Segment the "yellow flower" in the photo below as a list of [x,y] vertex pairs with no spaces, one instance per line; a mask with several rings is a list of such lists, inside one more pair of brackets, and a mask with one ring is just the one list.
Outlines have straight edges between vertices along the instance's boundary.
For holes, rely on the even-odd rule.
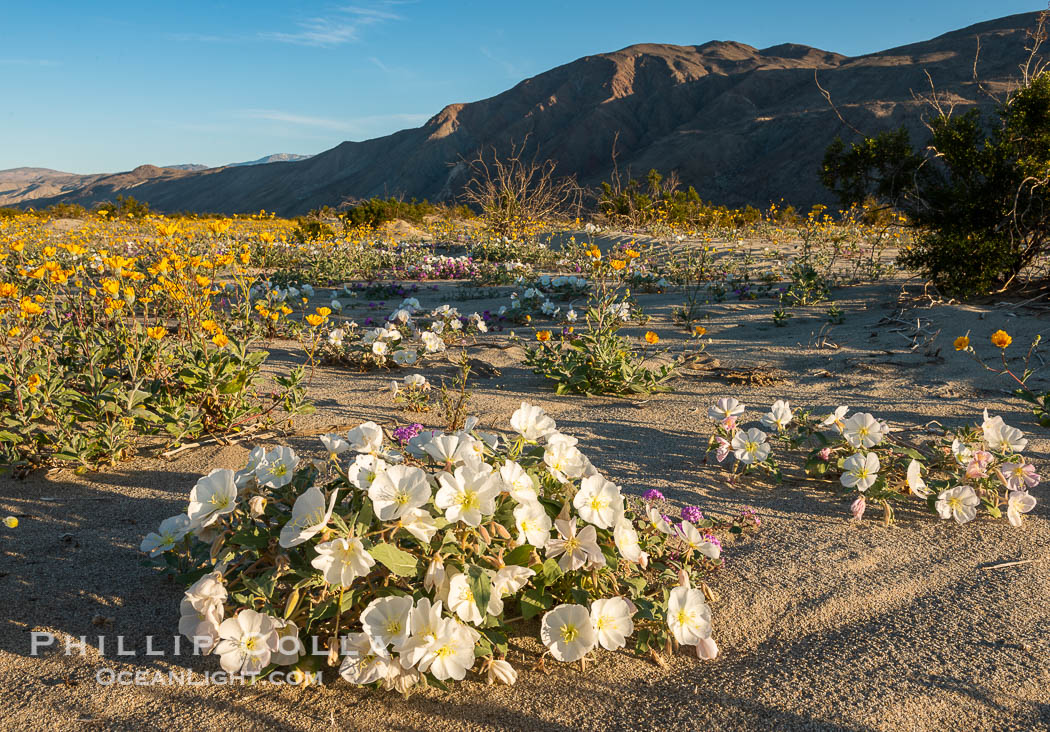
[[320,325],[324,320],[322,316],[314,314],[310,314],[306,316],[306,320],[312,327],[316,327]]
[[630,249],[625,250],[625,255],[631,259],[639,258],[640,254],[636,250]]
[[29,375],[27,382],[27,386],[30,393],[35,393],[37,390],[42,380],[40,376],[36,374]]
[[624,269],[626,266],[626,261],[617,259],[610,260],[610,264],[613,269],[618,271]]
[[701,337],[707,333],[707,329],[704,326],[698,325],[694,327],[694,336]]
[[992,344],[1002,349],[1007,348],[1012,342],[1012,337],[1001,329],[992,334],[991,339]]
[[228,337],[224,334],[220,332],[215,335],[211,340],[217,347],[223,348],[227,346],[229,342]]
[[21,329],[17,326],[11,328],[8,332],[8,337],[18,337],[21,333]]
[[195,279],[197,283],[201,288],[206,287],[210,284],[211,280],[207,277],[202,275],[196,275]]
[[148,327],[146,330],[147,334],[151,339],[156,340],[160,340],[167,334],[167,330],[162,326],[156,326],[152,327]]
[[650,344],[655,344],[659,342],[659,337],[656,333],[652,331],[645,332],[645,340]]
[[209,319],[201,322],[200,327],[205,331],[209,333],[214,333],[218,330],[218,326],[214,320]]
[[551,331],[547,330],[541,330],[536,333],[536,339],[541,342],[546,342],[550,340],[551,336]]
[[964,350],[969,347],[969,337],[964,335],[959,337],[954,340],[954,347],[956,351],[960,351]]
[[28,297],[23,297],[20,303],[20,308],[23,316],[39,315],[43,312],[43,308]]
[[326,317],[330,315],[332,311],[329,307],[320,307],[316,309],[317,314],[323,317]]
[[17,518],[13,516],[6,516],[3,522],[6,527],[11,529],[18,528],[19,522]]
[[16,285],[11,283],[0,283],[0,297],[11,298],[16,297],[18,289]]

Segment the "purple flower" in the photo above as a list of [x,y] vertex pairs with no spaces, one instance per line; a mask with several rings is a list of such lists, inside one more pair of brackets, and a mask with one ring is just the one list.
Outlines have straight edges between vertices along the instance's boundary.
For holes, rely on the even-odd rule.
[[692,523],[696,523],[704,518],[699,506],[686,506],[681,509],[681,518]]
[[663,500],[664,496],[659,490],[655,489],[651,489],[642,494],[645,501]]
[[414,423],[413,424],[404,426],[397,428],[393,431],[393,436],[399,443],[404,444],[408,442],[422,431],[423,427],[420,423]]

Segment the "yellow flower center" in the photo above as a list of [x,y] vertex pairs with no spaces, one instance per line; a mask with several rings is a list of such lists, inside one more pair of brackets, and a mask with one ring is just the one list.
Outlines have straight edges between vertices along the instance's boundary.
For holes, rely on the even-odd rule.
[[579,630],[573,624],[566,624],[560,629],[560,634],[562,641],[567,643],[575,640],[579,634]]

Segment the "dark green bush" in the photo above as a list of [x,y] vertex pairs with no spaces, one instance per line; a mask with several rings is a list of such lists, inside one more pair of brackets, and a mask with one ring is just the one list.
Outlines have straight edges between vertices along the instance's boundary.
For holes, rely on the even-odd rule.
[[899,208],[919,230],[913,246],[901,254],[901,263],[922,273],[947,295],[965,296],[1005,289],[1040,271],[1050,247],[1050,70],[1031,76],[997,108],[997,115],[983,115],[976,108],[958,116],[941,112],[929,122],[930,138],[922,150],[914,150],[906,129],[883,133],[849,145],[837,139],[826,151],[821,178],[846,207],[872,196],[882,205]]

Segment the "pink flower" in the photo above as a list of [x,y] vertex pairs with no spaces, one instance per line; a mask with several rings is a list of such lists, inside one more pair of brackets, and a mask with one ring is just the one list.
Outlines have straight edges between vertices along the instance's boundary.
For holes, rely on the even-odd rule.
[[732,432],[736,426],[737,420],[735,416],[728,416],[723,420],[721,424],[727,431]]
[[866,502],[864,496],[859,496],[851,505],[851,509],[850,509],[854,519],[861,520],[866,508]]
[[715,437],[718,443],[718,447],[716,451],[716,460],[720,463],[724,461],[727,458],[731,451],[731,443],[723,437]]
[[824,447],[826,448],[821,449],[818,454],[821,460],[825,462],[829,461],[833,450],[829,447]]
[[1013,491],[1025,491],[1031,488],[1038,486],[1041,480],[1041,476],[1035,472],[1034,465],[1022,463],[1009,463],[1003,466],[1002,472],[1008,488]]
[[987,477],[987,468],[993,458],[992,454],[986,451],[979,450],[973,453],[972,459],[967,467],[966,474],[967,478],[982,478]]

